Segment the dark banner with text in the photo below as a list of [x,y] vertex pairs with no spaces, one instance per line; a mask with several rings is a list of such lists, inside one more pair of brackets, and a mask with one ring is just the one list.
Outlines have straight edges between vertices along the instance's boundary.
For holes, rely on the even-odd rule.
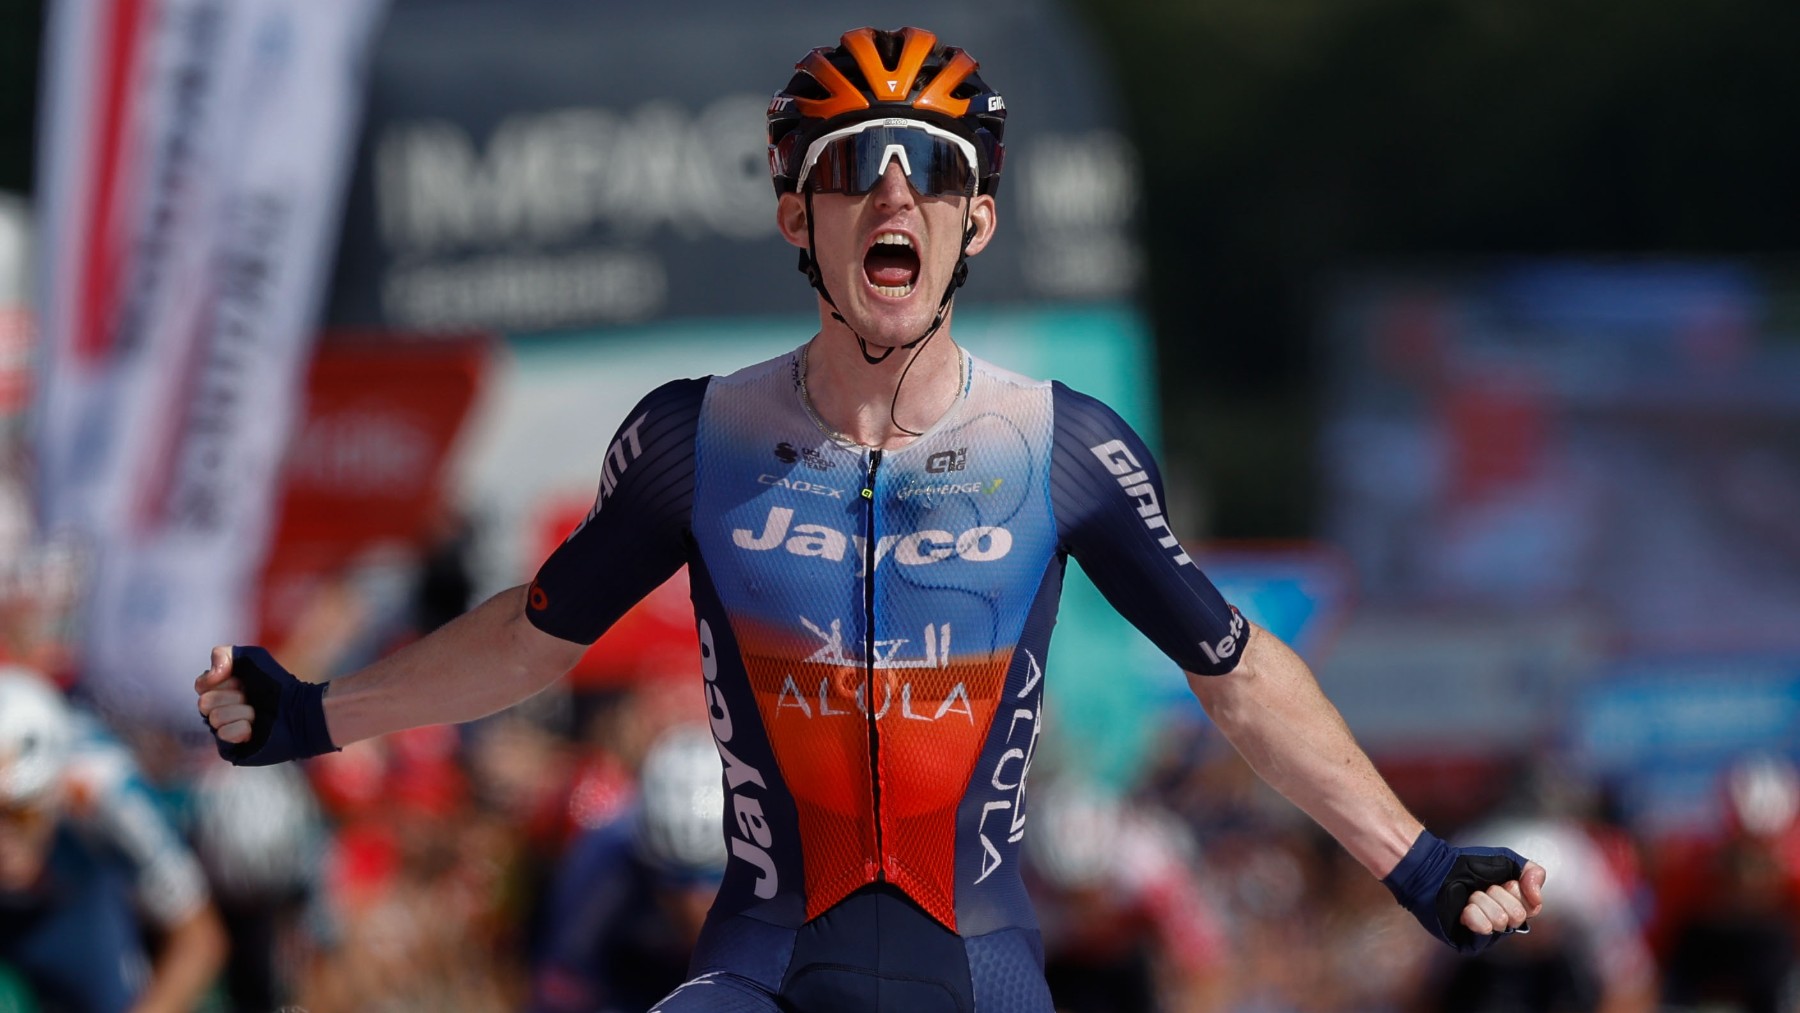
[[512,5],[399,0],[377,47],[369,104],[331,307],[335,324],[407,329],[530,331],[684,318],[805,311],[813,304],[791,249],[777,232],[764,135],[765,109],[800,57],[863,24],[904,20],[972,53],[1010,108],[998,239],[975,263],[959,304],[1115,301],[1133,295],[1143,260],[1132,230],[1139,194],[1137,158],[1122,132],[1120,110],[1076,24],[1055,4],[1009,3],[1003,13],[942,0],[912,5],[904,14],[833,3],[786,4],[778,18],[759,6],[714,1],[680,8],[542,0],[523,18]]

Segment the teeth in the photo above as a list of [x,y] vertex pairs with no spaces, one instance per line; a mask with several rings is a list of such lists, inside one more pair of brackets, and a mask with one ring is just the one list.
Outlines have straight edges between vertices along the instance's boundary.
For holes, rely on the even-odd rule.
[[898,233],[882,233],[875,238],[875,245],[893,245],[911,248],[912,244],[908,236]]
[[901,298],[910,294],[915,286],[911,284],[900,286],[885,286],[877,285],[873,286],[876,292],[884,296],[896,298]]

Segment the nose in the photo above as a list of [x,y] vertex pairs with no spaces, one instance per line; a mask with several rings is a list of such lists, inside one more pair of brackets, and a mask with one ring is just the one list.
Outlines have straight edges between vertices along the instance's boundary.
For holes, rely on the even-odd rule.
[[897,160],[889,163],[879,180],[871,192],[878,208],[882,210],[896,210],[911,207],[916,201],[916,194]]

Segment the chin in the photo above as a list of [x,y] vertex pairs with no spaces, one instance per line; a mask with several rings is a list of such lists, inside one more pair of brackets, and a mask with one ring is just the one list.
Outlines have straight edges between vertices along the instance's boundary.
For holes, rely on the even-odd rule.
[[857,334],[872,346],[902,346],[921,337],[930,326],[935,316],[936,302],[927,292],[924,285],[918,285],[908,296],[898,299],[883,297],[866,290],[858,293],[853,314],[846,314]]
[[865,315],[864,326],[855,328],[856,332],[871,348],[882,347],[898,348],[919,339],[930,326],[932,315],[908,313],[903,316],[877,311]]

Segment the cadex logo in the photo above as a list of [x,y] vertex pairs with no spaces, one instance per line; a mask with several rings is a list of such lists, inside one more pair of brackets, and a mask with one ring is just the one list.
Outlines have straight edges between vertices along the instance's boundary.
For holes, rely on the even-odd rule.
[[842,491],[834,487],[776,475],[764,474],[758,476],[758,484],[800,492],[832,499],[842,499]]
[[933,529],[881,536],[871,549],[865,538],[816,523],[793,524],[794,510],[786,507],[771,507],[760,532],[743,527],[732,530],[733,545],[749,551],[771,551],[782,549],[796,556],[823,558],[837,563],[851,557],[860,564],[872,555],[876,568],[889,555],[900,565],[913,566],[929,565],[953,557],[973,562],[987,562],[1004,558],[1012,549],[1013,535],[1003,526],[978,526],[959,533]]

